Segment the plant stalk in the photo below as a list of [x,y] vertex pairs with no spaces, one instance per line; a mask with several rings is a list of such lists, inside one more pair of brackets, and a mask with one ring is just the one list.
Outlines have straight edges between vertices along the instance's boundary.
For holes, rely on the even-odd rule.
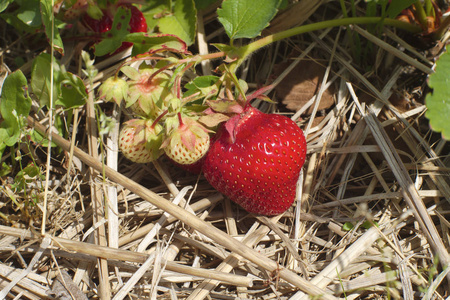
[[230,70],[235,71],[240,64],[252,53],[274,42],[278,41],[297,35],[312,31],[319,30],[331,27],[343,26],[355,24],[372,24],[383,23],[384,25],[388,25],[414,33],[418,33],[423,30],[418,26],[394,19],[377,17],[349,17],[351,18],[346,18],[324,21],[300,26],[267,36],[240,48],[236,52],[238,59],[230,65]]
[[432,38],[435,40],[439,40],[447,31],[450,26],[450,16],[448,16],[443,19],[442,19],[438,29],[434,32],[432,34]]
[[415,2],[413,5],[416,11],[416,15],[419,22],[423,28],[427,28],[427,14],[420,1]]

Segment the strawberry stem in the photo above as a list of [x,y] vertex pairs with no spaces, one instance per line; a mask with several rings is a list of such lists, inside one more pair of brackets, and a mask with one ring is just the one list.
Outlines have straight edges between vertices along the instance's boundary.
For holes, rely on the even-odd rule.
[[447,31],[450,26],[450,15],[448,16],[446,16],[442,21],[439,27],[436,31],[432,33],[432,37],[436,40],[439,40]]
[[182,103],[189,103],[190,101],[194,101],[199,99],[202,98],[201,93],[202,92],[197,92],[193,94],[183,98],[182,101]]
[[128,61],[123,62],[117,69],[115,73],[117,76],[120,71],[121,68],[126,65],[129,65],[134,62],[142,60],[148,60],[152,59],[157,60],[162,60],[167,58],[161,57],[141,57],[135,56],[137,57],[134,57]]
[[162,67],[157,70],[152,74],[149,77],[147,81],[148,84],[151,84],[153,80],[156,76],[157,75],[162,72],[166,70],[171,66],[169,65]]
[[152,124],[151,127],[151,129],[154,129],[155,127],[159,122],[159,121],[170,111],[166,110],[158,116]]
[[326,28],[356,24],[375,24],[380,23],[392,26],[414,33],[418,33],[423,30],[418,26],[398,20],[388,18],[376,17],[348,17],[350,18],[335,19],[304,25],[283,31],[267,36],[237,49],[237,53],[238,59],[230,65],[230,69],[233,73],[250,54],[274,42],[282,40],[297,35]]
[[177,113],[177,114],[179,122],[179,127],[183,126],[184,124],[182,120],[182,117],[180,112]]
[[420,1],[418,1],[413,4],[413,5],[415,9],[418,21],[425,30],[427,27],[427,14]]
[[[167,69],[183,63],[191,63],[195,64],[199,63],[203,61],[214,59],[226,56],[226,53],[222,51],[219,52],[202,55],[197,55],[183,59],[182,59],[177,62],[168,64],[168,65],[162,68]],[[122,63],[116,72],[119,72],[120,68],[125,65],[134,62],[142,60],[167,60],[167,57],[151,56],[145,56],[141,54],[141,55],[136,56],[131,59],[130,60],[123,63]]]
[[176,80],[176,90],[177,98],[181,99],[182,98],[181,96],[182,92],[181,85],[181,76],[177,76],[175,80]]

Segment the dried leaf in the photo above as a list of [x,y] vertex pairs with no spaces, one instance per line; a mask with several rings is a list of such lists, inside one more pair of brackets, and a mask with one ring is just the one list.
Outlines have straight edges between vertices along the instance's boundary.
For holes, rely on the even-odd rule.
[[224,114],[218,113],[214,113],[216,114],[205,115],[201,117],[200,118],[198,121],[206,126],[210,128],[212,128],[223,122],[228,120],[230,117]]
[[[325,72],[325,67],[314,61],[310,60],[304,60],[299,63],[275,88],[277,96],[288,109],[296,111],[305,105],[318,91]],[[334,105],[334,101],[332,91],[326,90],[323,94],[318,109],[321,110],[328,109]],[[283,72],[290,63],[289,62],[279,64],[275,68],[275,75],[278,76]],[[313,106],[306,111],[306,115],[312,113]]]
[[243,111],[243,107],[235,100],[225,99],[221,99],[219,100],[211,100],[207,101],[207,104],[213,111],[223,113],[240,113]]

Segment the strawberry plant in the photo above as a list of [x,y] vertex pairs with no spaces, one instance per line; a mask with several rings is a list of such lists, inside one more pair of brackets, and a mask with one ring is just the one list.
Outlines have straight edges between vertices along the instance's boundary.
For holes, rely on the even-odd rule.
[[[217,11],[219,20],[230,40],[230,44],[214,44],[220,52],[204,55],[192,55],[186,48],[195,41],[196,6],[190,1],[178,0],[173,3],[150,6],[142,13],[136,6],[126,2],[103,2],[98,6],[89,1],[80,0],[73,2],[65,2],[57,8],[61,21],[79,25],[90,37],[95,56],[117,53],[133,45],[133,58],[127,62],[100,86],[100,99],[114,102],[127,108],[135,119],[125,122],[121,131],[119,145],[124,156],[133,161],[143,163],[158,159],[163,153],[177,164],[196,170],[203,166],[206,178],[220,191],[251,212],[270,215],[282,213],[293,203],[300,170],[305,160],[306,145],[301,131],[295,123],[277,115],[264,114],[250,107],[250,99],[257,98],[268,100],[263,89],[251,96],[247,95],[247,84],[236,77],[235,73],[238,68],[252,53],[269,44],[298,34],[327,27],[354,24],[377,24],[382,23],[417,32],[417,26],[393,19],[375,17],[349,18],[326,21],[298,27],[270,35],[240,47],[234,45],[234,39],[256,38],[276,14],[281,1],[267,0],[263,2],[225,0]],[[49,54],[43,54],[35,59],[31,83],[33,91],[44,105],[49,105],[49,94],[57,95],[57,103],[69,108],[84,104],[75,100],[87,98],[84,87],[75,76],[69,75]],[[244,170],[254,177],[244,177],[252,183],[237,195],[232,185],[224,182],[236,182],[236,172],[253,159],[264,162],[274,161],[267,170],[260,166],[258,170],[248,168]],[[216,69],[218,76],[199,76],[186,81],[187,73],[196,74],[195,67],[199,62],[225,57],[224,63]],[[269,146],[270,142],[259,137],[249,141],[241,141],[245,131],[256,131],[259,127],[271,134],[270,140],[282,144]],[[220,151],[236,151],[229,159],[236,168],[226,170],[213,157],[222,156]],[[263,144],[274,148],[275,153],[258,152],[248,156],[256,146],[258,150]],[[55,85],[49,90],[50,64],[55,68]],[[270,183],[275,186],[266,188],[267,181],[261,181],[258,177],[265,174],[276,179]],[[51,36],[47,27],[50,16],[42,15],[46,35]],[[54,48],[63,54],[63,45],[56,41]],[[50,11],[47,2],[43,3],[44,12]],[[59,42],[58,27],[54,36]],[[65,88],[68,84],[71,88],[71,93]],[[261,199],[266,199],[268,203],[260,203]],[[279,134],[283,135],[286,140],[280,139]]]
[[[422,254],[409,256],[407,269],[434,251],[449,265],[433,222],[441,221],[439,230],[444,230],[446,185],[444,178],[447,144],[429,131],[430,126],[448,139],[448,51],[439,58],[433,73],[429,53],[417,53],[412,75],[393,62],[418,50],[401,43],[401,35],[428,42],[438,40],[448,28],[449,20],[434,1],[400,1],[378,0],[359,1],[207,0],[139,1],[125,0],[0,0],[1,18],[16,37],[2,51],[8,65],[20,70],[6,74],[0,101],[0,152],[2,181],[0,195],[7,199],[0,206],[0,219],[12,224],[18,220],[4,213],[19,210],[30,226],[42,223],[41,234],[63,235],[52,244],[58,256],[74,245],[65,243],[65,233],[80,236],[76,250],[83,253],[82,240],[91,233],[95,243],[85,254],[98,255],[99,275],[85,282],[89,298],[110,298],[112,290],[122,296],[139,275],[145,285],[133,297],[152,298],[171,296],[190,299],[206,297],[218,283],[224,286],[248,270],[250,282],[242,289],[231,289],[239,296],[304,299],[303,291],[313,297],[345,296],[344,286],[359,296],[354,273],[342,272],[347,262],[329,265],[329,258],[359,256],[377,241],[371,252],[379,250],[379,232],[387,233],[382,238],[395,238],[393,245],[402,250],[406,236],[432,241]],[[204,276],[214,275],[205,284],[171,282],[158,291],[158,273],[160,246],[166,242],[171,255],[183,259],[183,265],[165,261],[160,265],[177,272],[189,269],[191,279],[203,275],[186,263],[211,267],[231,252],[235,254]],[[286,73],[297,83],[302,72],[311,83],[313,98],[308,94],[291,119],[280,93],[272,91]],[[411,84],[419,72],[430,73],[428,86],[433,89],[425,98],[428,110],[410,100],[410,111],[397,109],[393,101],[403,82]],[[114,274],[108,269],[109,259],[116,259],[115,254],[137,263],[154,264],[151,286],[147,273],[136,272],[127,284],[114,278],[123,269],[119,263]],[[284,12],[302,5],[324,5],[297,24],[297,7],[294,23],[283,24]],[[310,283],[297,274],[304,256],[321,269]],[[304,55],[323,69],[317,77],[301,65],[289,72],[279,62],[291,66]],[[341,86],[338,94],[330,91],[329,105],[319,106],[325,85]],[[223,275],[248,260],[254,265],[228,277]],[[335,273],[343,276],[342,287],[330,284]],[[379,297],[384,294],[382,283],[369,291]],[[178,192],[177,187],[195,182],[195,190],[188,196],[189,185]],[[396,261],[402,261],[407,251],[396,251]],[[45,181],[48,186],[32,186],[33,181]],[[143,255],[123,255],[135,248]],[[49,205],[46,199],[53,196],[60,201]],[[366,265],[381,273],[377,262]],[[81,213],[65,219],[69,210]],[[48,230],[50,221],[57,225],[55,231]],[[308,152],[311,156],[302,176]],[[389,292],[395,289],[387,281],[386,287]],[[194,292],[186,296],[185,290],[192,287]],[[216,258],[205,258],[204,251]],[[0,77],[5,68],[1,60]],[[328,35],[317,37],[313,31]],[[417,137],[425,131],[428,138]],[[394,68],[392,80],[387,75]],[[29,233],[19,235],[29,240]],[[46,292],[32,297],[51,295]],[[142,200],[150,202],[138,207]]]

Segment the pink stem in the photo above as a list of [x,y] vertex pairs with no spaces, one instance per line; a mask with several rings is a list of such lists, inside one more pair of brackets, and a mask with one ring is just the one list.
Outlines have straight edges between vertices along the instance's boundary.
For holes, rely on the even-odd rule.
[[177,115],[178,116],[180,127],[183,125],[182,116],[181,118],[181,114],[179,111]]
[[168,112],[168,110],[166,110],[158,116],[152,124],[151,127],[151,129],[155,129],[154,128],[159,122]]

